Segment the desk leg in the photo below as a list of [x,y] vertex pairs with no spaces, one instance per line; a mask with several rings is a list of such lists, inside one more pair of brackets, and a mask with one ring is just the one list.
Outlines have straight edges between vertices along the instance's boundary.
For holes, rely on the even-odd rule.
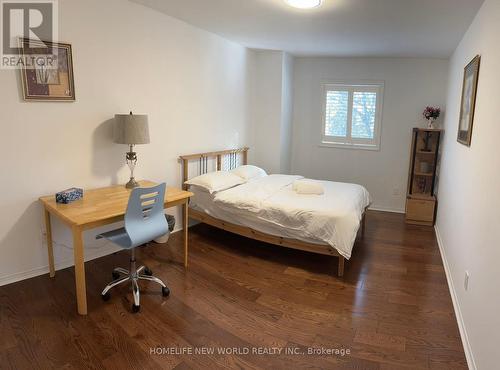
[[85,274],[83,243],[82,235],[83,231],[79,227],[72,227],[73,238],[74,258],[75,272],[76,288],[76,292],[78,311],[79,315],[86,315],[87,313],[86,287]]
[[51,224],[50,213],[44,208],[45,223],[46,229],[46,237],[48,254],[49,272],[51,278],[55,277],[55,270],[54,257],[53,248],[52,235]]
[[184,244],[184,265],[186,269],[188,266],[188,203],[187,201],[183,204],[182,208],[183,214],[183,224]]

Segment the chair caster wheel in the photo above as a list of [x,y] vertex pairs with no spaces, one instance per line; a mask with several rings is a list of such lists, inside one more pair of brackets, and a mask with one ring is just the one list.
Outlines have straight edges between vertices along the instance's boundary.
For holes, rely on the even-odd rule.
[[113,271],[112,274],[112,279],[115,280],[119,279],[120,277],[120,273],[119,273],[115,271]]
[[153,276],[153,273],[151,269],[147,267],[144,270],[144,275],[151,276]]
[[167,287],[162,287],[162,294],[165,298],[166,297],[170,295],[170,289]]
[[138,313],[140,310],[140,305],[137,305],[133,304],[132,307],[132,312],[134,313]]
[[105,301],[110,301],[108,300],[112,297],[111,296],[110,292],[105,293],[107,294],[101,295],[101,296],[104,302]]

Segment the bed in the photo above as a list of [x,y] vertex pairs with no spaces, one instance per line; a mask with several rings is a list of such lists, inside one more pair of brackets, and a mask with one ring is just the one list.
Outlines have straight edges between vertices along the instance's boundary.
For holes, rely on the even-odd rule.
[[270,175],[249,181],[222,191],[211,193],[196,186],[187,185],[186,182],[193,177],[215,171],[235,169],[239,166],[248,164],[248,148],[228,150],[202,153],[181,156],[183,184],[184,189],[188,189],[195,194],[191,199],[188,212],[189,218],[208,224],[215,227],[253,239],[272,244],[319,254],[338,257],[338,276],[342,277],[344,273],[345,260],[350,258],[357,235],[364,236],[365,222],[365,212],[370,203],[370,197],[365,188],[359,185],[327,181],[321,181],[324,191],[324,195],[299,195],[293,190],[294,182],[303,176],[279,175]]

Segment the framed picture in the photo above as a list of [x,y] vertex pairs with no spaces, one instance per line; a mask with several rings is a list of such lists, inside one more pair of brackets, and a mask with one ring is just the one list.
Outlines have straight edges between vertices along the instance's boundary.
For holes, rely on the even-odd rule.
[[75,101],[75,93],[73,73],[72,53],[71,44],[57,43],[20,38],[20,43],[24,64],[21,73],[24,100],[49,101]]
[[464,74],[462,95],[460,117],[457,141],[467,146],[471,145],[472,130],[473,126],[475,108],[479,74],[480,62],[480,56],[478,55],[465,67]]

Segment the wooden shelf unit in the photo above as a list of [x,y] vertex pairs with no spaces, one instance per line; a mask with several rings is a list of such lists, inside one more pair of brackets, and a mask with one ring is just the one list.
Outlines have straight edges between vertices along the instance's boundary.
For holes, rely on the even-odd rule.
[[434,225],[437,202],[434,192],[436,181],[440,140],[443,131],[439,129],[424,129],[414,128],[413,131],[411,151],[406,206],[406,222],[410,224],[425,225],[431,226]]

